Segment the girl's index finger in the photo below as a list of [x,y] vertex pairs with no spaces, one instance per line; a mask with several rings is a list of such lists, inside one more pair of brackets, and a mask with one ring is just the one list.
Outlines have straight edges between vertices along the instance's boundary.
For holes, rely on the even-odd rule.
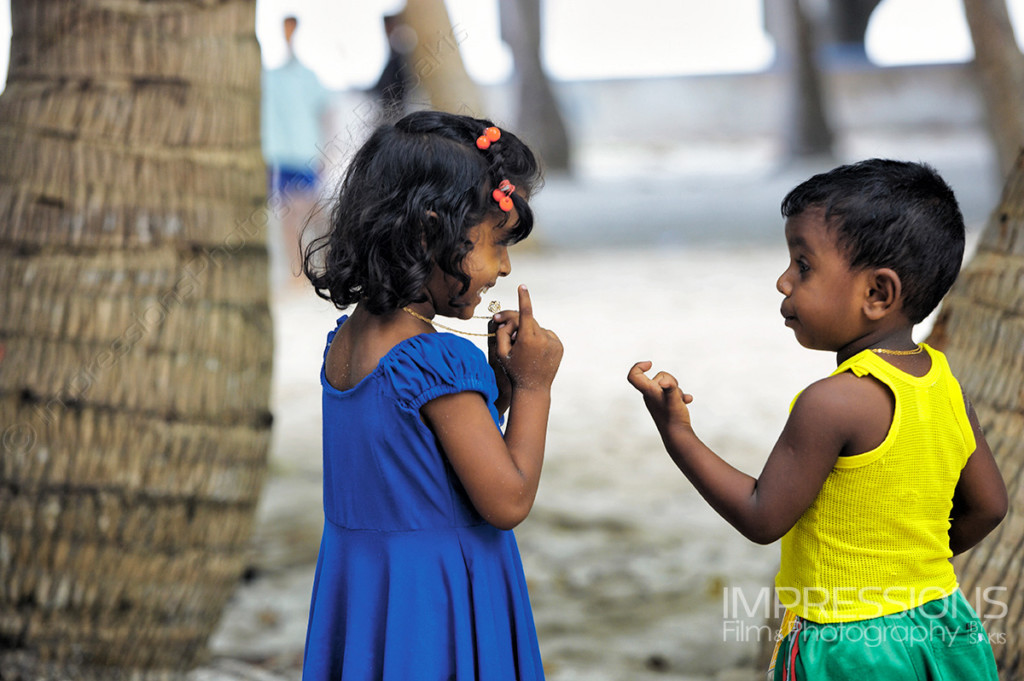
[[522,324],[526,318],[533,319],[532,304],[528,289],[525,284],[521,284],[518,288],[520,324]]

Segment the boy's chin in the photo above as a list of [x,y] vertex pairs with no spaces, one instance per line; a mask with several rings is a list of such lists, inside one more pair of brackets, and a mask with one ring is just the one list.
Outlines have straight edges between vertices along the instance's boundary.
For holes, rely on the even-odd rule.
[[799,345],[806,349],[820,351],[833,351],[831,348],[823,347],[821,343],[815,342],[814,339],[809,339],[798,333],[795,333],[794,336]]

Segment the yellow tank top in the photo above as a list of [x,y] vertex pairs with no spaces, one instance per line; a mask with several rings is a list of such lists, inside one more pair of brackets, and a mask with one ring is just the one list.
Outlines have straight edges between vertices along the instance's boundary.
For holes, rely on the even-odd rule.
[[775,580],[779,602],[803,618],[819,623],[853,621],[904,611],[953,593],[958,586],[951,562],[948,533],[953,494],[962,469],[975,448],[974,435],[967,416],[962,392],[943,354],[925,345],[933,366],[923,378],[902,372],[871,351],[861,352],[838,367],[833,375],[850,370],[858,376],[871,375],[889,387],[896,399],[891,430],[878,448],[858,455],[840,457],[813,503],[781,541],[781,568]]

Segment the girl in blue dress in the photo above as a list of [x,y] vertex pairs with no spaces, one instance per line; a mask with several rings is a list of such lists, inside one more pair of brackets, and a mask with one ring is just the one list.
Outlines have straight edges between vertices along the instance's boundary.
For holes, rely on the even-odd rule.
[[[543,680],[538,644],[522,566],[512,530],[532,508],[541,472],[552,383],[563,352],[558,336],[536,324],[527,288],[518,288],[519,309],[496,312],[488,324],[488,356],[468,339],[435,330],[434,316],[471,319],[486,290],[511,271],[508,247],[529,235],[534,220],[527,200],[541,178],[533,153],[514,135],[484,120],[425,110],[376,129],[350,162],[331,213],[331,230],[307,248],[303,268],[319,295],[342,309],[356,305],[328,336],[321,378],[323,394],[324,529],[314,581],[303,669],[303,681],[421,680]],[[507,410],[504,435],[498,427]]]

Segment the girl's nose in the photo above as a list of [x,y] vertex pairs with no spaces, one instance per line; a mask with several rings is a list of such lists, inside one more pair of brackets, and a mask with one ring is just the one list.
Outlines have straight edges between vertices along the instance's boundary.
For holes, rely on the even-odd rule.
[[503,248],[501,254],[499,265],[498,276],[507,276],[511,271],[511,263],[507,248]]

